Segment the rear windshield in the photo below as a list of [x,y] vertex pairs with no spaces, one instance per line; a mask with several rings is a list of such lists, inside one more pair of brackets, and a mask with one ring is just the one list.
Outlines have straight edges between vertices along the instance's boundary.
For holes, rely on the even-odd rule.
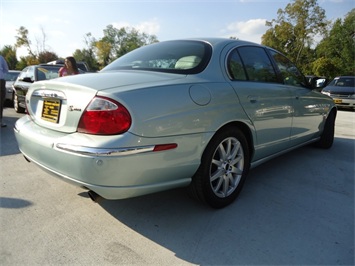
[[101,72],[125,69],[140,70],[154,71],[187,74],[195,74],[201,72],[207,65],[210,59],[212,49],[210,45],[204,42],[198,41],[168,41],[154,44],[141,47],[119,58],[104,68]]

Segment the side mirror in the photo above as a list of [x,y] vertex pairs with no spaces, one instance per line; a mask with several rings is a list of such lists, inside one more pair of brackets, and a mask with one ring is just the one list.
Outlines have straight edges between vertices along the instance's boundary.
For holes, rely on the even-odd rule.
[[33,83],[33,81],[30,77],[26,77],[21,80],[24,82],[28,82]]
[[318,78],[313,78],[310,83],[311,83],[311,86],[313,90],[320,91],[327,85],[326,79],[324,78],[316,77]]
[[314,90],[315,89],[317,89],[317,79],[311,79],[310,84],[311,84],[311,88]]

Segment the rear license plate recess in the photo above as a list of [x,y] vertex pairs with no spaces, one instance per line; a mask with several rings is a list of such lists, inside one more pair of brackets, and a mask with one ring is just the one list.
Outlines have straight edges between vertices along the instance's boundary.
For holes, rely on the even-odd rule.
[[61,101],[56,99],[44,99],[43,104],[42,115],[42,119],[53,123],[59,123],[59,118],[61,106]]

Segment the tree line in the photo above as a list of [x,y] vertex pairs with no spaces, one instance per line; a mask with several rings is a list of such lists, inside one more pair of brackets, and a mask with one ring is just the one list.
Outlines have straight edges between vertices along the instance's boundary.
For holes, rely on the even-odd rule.
[[[341,75],[355,75],[355,9],[352,9],[343,20],[339,18],[333,23],[326,20],[325,11],[317,4],[317,0],[296,0],[287,5],[284,10],[279,9],[277,13],[278,17],[265,23],[269,28],[262,37],[262,44],[269,46],[282,52],[298,66],[304,74],[312,74],[331,78]],[[314,47],[316,37],[321,38],[321,41]]]
[[[326,19],[325,10],[319,6],[317,0],[293,0],[283,9],[278,9],[277,18],[266,22],[268,29],[262,36],[262,44],[273,48],[282,52],[298,66],[304,74],[309,74],[331,78],[340,75],[355,75],[355,9],[351,10],[344,19],[339,18],[332,23]],[[77,61],[85,61],[93,72],[101,69],[117,58],[139,47],[153,43],[159,42],[156,36],[143,33],[131,27],[116,28],[109,24],[103,31],[103,37],[98,39],[87,33],[84,37],[84,48],[74,50],[73,55]],[[0,51],[7,61],[10,68],[20,70],[29,65],[44,63],[58,59],[58,55],[54,52],[47,50],[46,35],[42,28],[42,39],[37,38],[35,44],[31,43],[28,30],[22,25],[17,31],[15,45],[5,45]],[[25,47],[29,54],[17,60],[16,50],[20,47]],[[321,40],[316,43],[316,39]],[[236,39],[238,37],[230,37]]]

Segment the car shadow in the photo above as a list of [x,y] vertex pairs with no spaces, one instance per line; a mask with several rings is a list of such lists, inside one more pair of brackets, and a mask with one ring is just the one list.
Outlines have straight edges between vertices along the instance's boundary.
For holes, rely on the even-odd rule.
[[1,197],[0,198],[0,208],[15,209],[25,208],[30,206],[34,204],[33,203],[29,201],[17,198]]
[[[141,235],[171,251],[179,258],[187,262],[201,265],[272,264],[318,264],[335,263],[331,250],[345,249],[337,262],[351,262],[351,255],[341,257],[348,251],[346,246],[336,247],[333,239],[324,241],[333,234],[331,227],[354,217],[353,186],[347,187],[336,177],[324,178],[324,165],[332,165],[335,160],[354,162],[354,140],[336,138],[333,147],[327,151],[309,146],[298,149],[251,170],[244,188],[239,197],[234,203],[223,209],[212,209],[189,197],[186,188],[178,189],[130,199],[113,201],[101,200],[98,204],[116,219]],[[344,202],[331,203],[330,193],[344,193]],[[348,204],[353,213],[343,213],[339,210],[342,204]],[[324,213],[332,213],[336,215],[326,222],[332,226],[324,225]],[[346,176],[354,173],[350,165],[349,169],[337,169]],[[351,232],[347,232],[345,237],[351,242]]]
[[4,156],[17,154],[20,153],[17,142],[15,137],[13,127],[14,129],[15,122],[20,118],[16,117],[5,117],[4,116],[3,121],[8,126],[1,128],[0,129],[0,156]]

